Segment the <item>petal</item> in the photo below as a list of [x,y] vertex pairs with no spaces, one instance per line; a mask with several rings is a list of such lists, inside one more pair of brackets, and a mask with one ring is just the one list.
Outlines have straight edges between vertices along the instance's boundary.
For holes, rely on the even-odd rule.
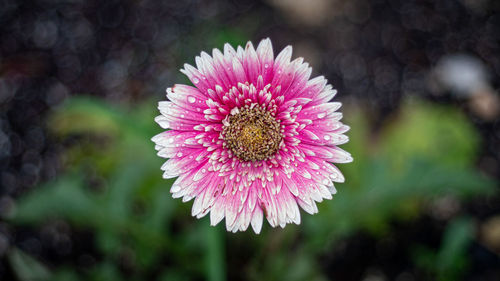
[[317,98],[320,97],[320,93],[322,93],[326,89],[327,81],[323,76],[318,76],[308,81],[302,91],[299,95],[299,96],[304,97],[311,98],[314,100],[313,104],[320,104],[324,101]]
[[205,94],[207,90],[211,88],[212,84],[211,86],[206,79],[206,78],[199,70],[192,66],[188,64],[184,64],[184,69],[179,70],[186,75],[195,86],[200,91]]
[[287,87],[284,85],[282,85],[282,93],[288,98],[301,97],[301,94],[306,86],[308,80],[311,74],[312,69],[307,63],[303,63],[303,58],[298,58],[293,61],[290,67],[293,71],[292,79]]
[[256,52],[251,42],[248,42],[245,47],[245,54],[243,62],[243,66],[246,72],[249,82],[255,85],[257,85],[257,81],[258,77],[261,73],[260,72],[261,69],[259,60]]
[[213,64],[219,78],[222,83],[222,84],[218,85],[222,88],[222,92],[226,92],[233,86],[235,81],[230,81],[230,76],[227,72],[231,70],[232,64],[233,63],[228,63],[227,60],[221,52],[217,49],[213,49],[212,53],[213,59]]
[[289,87],[293,80],[295,70],[292,63],[290,61],[292,50],[291,46],[288,46],[279,54],[274,63],[274,75],[273,79],[271,83],[274,88],[278,87],[278,84],[281,88],[281,93]]
[[318,105],[314,105],[314,101],[305,106],[298,114],[298,119],[311,119],[309,120],[323,119],[329,117],[335,117],[336,112],[341,106],[341,102],[334,102],[326,103]]
[[260,72],[263,78],[263,84],[265,85],[272,81],[273,74],[274,58],[273,50],[271,42],[269,38],[262,40],[259,44],[256,51],[260,62],[261,70]]
[[162,101],[158,103],[158,108],[161,114],[167,117],[169,116],[172,117],[179,117],[185,119],[196,121],[206,121],[203,113],[184,109],[176,105],[175,103],[167,101]]
[[[164,172],[164,178],[172,178],[178,176],[183,173],[193,170],[199,171],[201,168],[208,160],[204,159],[197,161],[198,158],[192,158],[185,156],[187,157],[175,158],[171,158],[164,163],[161,168]],[[202,150],[202,153],[207,153]]]
[[180,147],[181,145],[185,145],[185,147],[201,147],[201,144],[193,143],[188,140],[193,139],[200,133],[196,132],[186,132],[182,131],[170,130],[171,131],[166,131],[158,134],[153,137],[152,140],[154,142],[158,145],[162,147]]
[[197,89],[193,87],[185,85],[180,84],[176,84],[173,88],[167,88],[167,95],[168,99],[178,106],[184,109],[184,110],[188,110],[197,112],[201,112],[208,107],[206,104],[207,97]]
[[261,208],[260,207],[256,207],[253,212],[252,215],[251,224],[253,229],[256,234],[259,234],[261,230],[262,226],[263,218],[263,213]]

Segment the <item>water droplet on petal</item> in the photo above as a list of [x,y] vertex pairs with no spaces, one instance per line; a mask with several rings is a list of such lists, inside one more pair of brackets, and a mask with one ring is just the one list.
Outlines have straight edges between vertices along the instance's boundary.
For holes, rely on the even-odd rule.
[[323,179],[322,183],[325,185],[329,185],[330,183],[330,181],[329,180],[325,178],[326,179]]
[[327,115],[325,114],[327,113],[323,112],[321,114],[320,112],[317,116],[319,117],[317,118],[323,118]]
[[267,62],[264,66],[266,69],[269,68],[269,64],[268,66]]
[[199,83],[199,79],[195,77],[193,79],[193,83],[195,83],[195,84]]
[[330,140],[330,136],[329,135],[325,135],[324,138],[326,140]]
[[182,157],[183,155],[183,153],[182,152],[178,152],[177,155],[178,157]]
[[187,100],[188,100],[189,103],[194,103],[196,100],[196,98],[192,96],[188,96]]
[[206,173],[206,169],[202,169],[202,173]]
[[182,113],[181,118],[184,118],[186,116],[183,114]]

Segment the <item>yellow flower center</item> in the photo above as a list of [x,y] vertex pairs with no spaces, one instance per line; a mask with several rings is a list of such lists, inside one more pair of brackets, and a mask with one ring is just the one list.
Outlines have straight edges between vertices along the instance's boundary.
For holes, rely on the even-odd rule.
[[280,123],[271,114],[261,107],[257,106],[246,106],[238,110],[233,114],[229,115],[223,128],[223,133],[225,144],[240,160],[247,161],[258,161],[265,160],[276,152],[279,148],[282,138]]

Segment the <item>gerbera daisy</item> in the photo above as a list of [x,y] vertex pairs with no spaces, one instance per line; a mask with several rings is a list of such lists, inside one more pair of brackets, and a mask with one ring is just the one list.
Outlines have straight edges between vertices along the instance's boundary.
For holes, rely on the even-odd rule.
[[164,129],[171,129],[153,137],[159,157],[169,158],[162,166],[164,179],[178,177],[170,189],[174,198],[182,197],[184,202],[194,199],[191,215],[201,218],[210,212],[211,225],[216,225],[225,217],[227,231],[245,231],[250,224],[256,233],[260,232],[264,215],[272,227],[283,227],[288,223],[300,224],[299,206],[311,215],[317,212],[316,202],[331,198],[336,192],[333,182],[344,182],[344,177],[333,163],[344,163],[353,161],[350,154],[336,146],[349,141],[344,134],[350,128],[341,123],[342,113],[336,112],[342,104],[331,101],[336,92],[323,76],[310,79],[312,68],[300,58],[291,61],[292,47],[288,46],[274,58],[271,40],[263,39],[255,50],[250,41],[243,50],[239,45],[236,51],[227,43],[224,47],[224,52],[214,49],[211,56],[203,51],[196,59],[196,68],[188,64],[181,70],[195,86],[177,85],[167,89],[167,101],[158,102],[161,115],[154,120]]

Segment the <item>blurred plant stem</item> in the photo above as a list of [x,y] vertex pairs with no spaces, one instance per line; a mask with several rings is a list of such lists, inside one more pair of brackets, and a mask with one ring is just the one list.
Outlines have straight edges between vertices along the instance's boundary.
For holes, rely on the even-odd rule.
[[206,259],[205,263],[207,280],[212,281],[222,281],[226,280],[225,271],[226,273],[225,257],[225,253],[224,234],[220,227],[213,227],[208,224],[205,224],[206,250]]

